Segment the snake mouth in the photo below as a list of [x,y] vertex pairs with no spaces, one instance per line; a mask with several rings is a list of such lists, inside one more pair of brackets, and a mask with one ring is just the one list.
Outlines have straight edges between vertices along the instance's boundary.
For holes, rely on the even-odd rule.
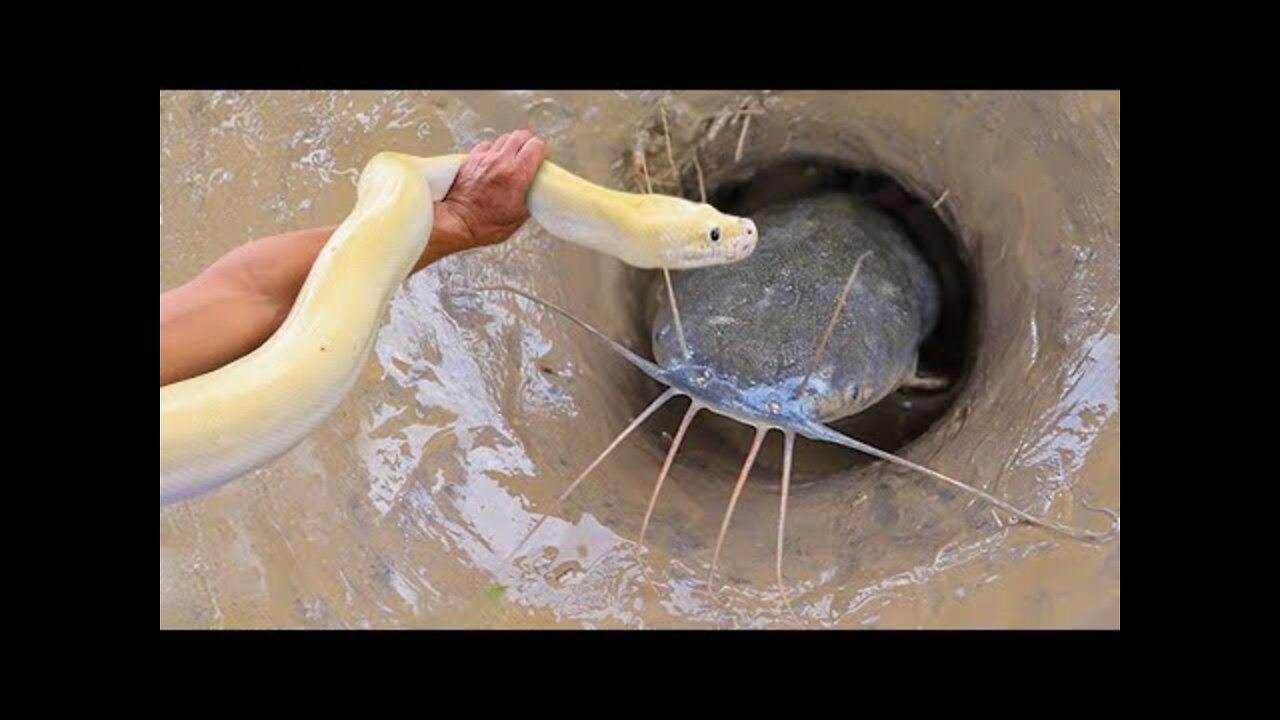
[[735,261],[745,259],[754,253],[760,238],[758,229],[754,221],[747,217],[736,218],[741,229],[740,233],[732,240],[733,245],[731,254]]
[[753,254],[757,246],[758,235],[752,222],[749,232],[740,232],[713,245],[704,245],[681,254],[677,267],[673,268],[681,271],[692,270],[731,264],[744,260]]
[[723,265],[728,265],[744,260],[753,254],[761,237],[756,224],[751,218],[722,213],[719,222],[714,229],[709,242],[699,242],[683,250],[679,270],[692,270]]
[[739,236],[732,241],[728,255],[730,262],[736,262],[744,260],[753,254],[757,246],[757,236],[754,232]]

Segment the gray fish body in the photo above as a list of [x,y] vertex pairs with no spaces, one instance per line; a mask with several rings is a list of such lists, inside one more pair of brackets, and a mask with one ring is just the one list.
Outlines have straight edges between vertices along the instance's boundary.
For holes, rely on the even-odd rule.
[[[698,374],[687,379],[692,387],[732,388],[733,404],[753,405],[760,415],[803,417],[825,423],[853,415],[887,396],[915,374],[920,345],[936,324],[939,307],[939,288],[935,276],[898,224],[869,205],[849,195],[831,194],[763,211],[755,215],[761,238],[754,254],[735,264],[671,274],[690,356],[687,360],[681,352],[668,302],[662,302],[653,326],[654,357],[662,367],[676,374]],[[868,252],[819,365],[799,398],[794,396],[810,366],[821,337],[857,259]]]

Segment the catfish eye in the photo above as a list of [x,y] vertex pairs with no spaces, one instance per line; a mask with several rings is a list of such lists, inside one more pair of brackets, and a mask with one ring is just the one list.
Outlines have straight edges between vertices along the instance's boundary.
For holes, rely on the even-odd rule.
[[710,238],[712,242],[718,242],[721,236],[720,229],[718,228],[713,228],[710,233]]

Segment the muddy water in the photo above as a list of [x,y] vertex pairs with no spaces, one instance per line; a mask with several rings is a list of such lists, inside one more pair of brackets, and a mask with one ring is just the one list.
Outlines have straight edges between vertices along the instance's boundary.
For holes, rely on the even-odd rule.
[[[679,407],[631,438],[538,533],[514,564],[503,559],[554,498],[659,389],[568,324],[528,304],[459,294],[468,286],[503,282],[563,304],[630,346],[649,352],[643,307],[650,275],[552,239],[531,223],[506,245],[448,259],[413,277],[395,297],[362,382],[323,428],[281,460],[210,495],[160,512],[160,627],[596,627],[790,627],[796,621],[779,610],[773,579],[777,481],[760,473],[742,496],[721,562],[723,609],[708,596],[702,583],[736,468],[713,453],[694,453],[675,465],[654,518],[645,555],[632,546]],[[709,185],[734,181],[769,159],[811,154],[888,172],[923,198],[945,196],[938,210],[960,238],[976,276],[978,344],[969,373],[945,417],[900,453],[1066,523],[1098,525],[1081,501],[1120,510],[1120,169],[1118,93],[436,93],[160,93],[160,287],[166,291],[251,237],[340,221],[353,202],[357,173],[381,149],[428,155],[457,151],[521,125],[546,137],[558,163],[601,183],[631,188],[629,152],[666,97],[677,148],[700,142]],[[809,627],[1120,627],[1120,542],[1082,546],[1028,527],[1002,525],[988,508],[917,476],[873,462],[797,488],[789,506],[785,570],[800,621]],[[701,122],[746,99],[759,109],[743,138],[740,123]]]

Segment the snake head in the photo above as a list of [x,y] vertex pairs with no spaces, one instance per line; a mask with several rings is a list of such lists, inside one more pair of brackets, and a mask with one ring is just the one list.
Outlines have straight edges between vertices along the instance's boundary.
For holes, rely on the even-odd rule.
[[755,223],[751,220],[726,214],[705,203],[695,203],[676,198],[649,196],[650,200],[662,202],[666,206],[650,215],[660,236],[665,267],[672,269],[690,269],[729,264],[745,259],[754,252],[759,236]]

